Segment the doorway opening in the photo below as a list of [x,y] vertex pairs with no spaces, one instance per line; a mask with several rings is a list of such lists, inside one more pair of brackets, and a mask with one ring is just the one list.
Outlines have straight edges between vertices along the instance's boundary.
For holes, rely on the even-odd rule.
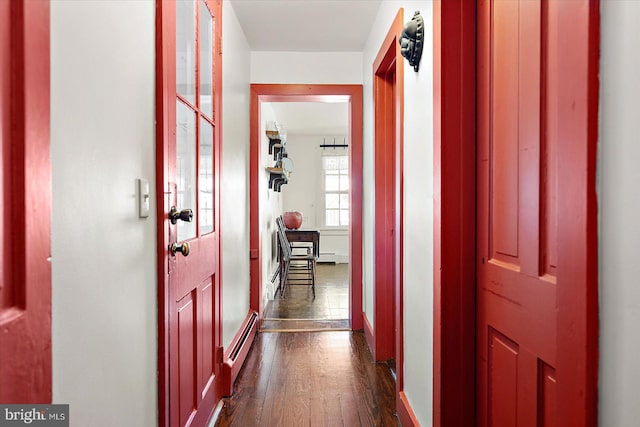
[[[326,219],[337,214],[339,225],[341,213],[348,230],[347,270],[348,284],[348,303],[346,329],[362,330],[362,85],[320,85],[252,84],[251,89],[250,210],[251,304],[251,309],[259,313],[262,325],[268,318],[266,310],[275,290],[274,275],[265,272],[274,270],[263,267],[275,258],[275,243],[270,230],[275,230],[275,216],[271,219],[265,211],[264,192],[268,185],[265,169],[270,160],[264,134],[268,121],[274,121],[274,117],[268,115],[268,110],[287,108],[285,104],[294,103],[297,109],[307,103],[344,104],[348,116],[346,134],[342,136],[346,146],[348,179],[346,196],[338,194],[338,204],[335,212],[326,213],[326,207],[314,206],[309,212],[303,212],[309,224],[313,223],[317,227],[326,227]],[[299,157],[300,166],[296,167],[291,179],[300,179],[306,173],[303,157]],[[337,168],[339,193],[340,188],[340,175],[345,169]],[[287,193],[288,188],[284,185],[279,194]],[[338,135],[331,135],[329,143],[333,143],[333,136],[338,142]],[[281,200],[279,210],[283,210],[285,201]],[[348,210],[341,211],[340,206],[348,206]],[[320,239],[321,262],[323,243]],[[316,140],[318,147],[322,141]],[[292,139],[293,134],[286,137]]]
[[[262,242],[262,275],[265,280],[264,308],[261,331],[334,330],[349,330],[349,186],[350,182],[349,157],[349,104],[345,101],[334,102],[262,102],[261,107],[261,136],[263,140],[262,167],[275,166],[286,157],[290,173],[286,182],[275,189],[263,184],[259,186],[263,232],[266,237]],[[320,245],[313,282],[310,277],[307,261],[294,261],[286,278],[281,277],[277,248],[275,218],[286,212],[301,212],[302,223],[295,235],[290,231],[286,231],[288,238],[303,240],[312,232],[318,232]],[[314,248],[311,242],[298,241],[292,243],[294,255],[305,255]],[[264,135],[271,128],[277,128],[281,139],[269,150]]]

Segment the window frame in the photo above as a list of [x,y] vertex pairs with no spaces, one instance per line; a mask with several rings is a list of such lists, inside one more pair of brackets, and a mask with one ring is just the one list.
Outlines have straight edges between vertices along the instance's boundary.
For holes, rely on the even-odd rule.
[[[341,206],[340,195],[347,195],[348,204],[350,201],[350,181],[349,158],[349,154],[335,154],[325,154],[321,156],[321,165],[320,169],[321,173],[322,215],[322,228],[334,230],[347,230],[349,226],[350,213],[351,207],[343,208]],[[345,177],[348,184],[348,190],[327,190],[326,185],[327,174],[341,177]],[[347,169],[327,169],[325,166],[325,158],[336,158],[339,162],[342,157],[346,159]],[[338,195],[338,208],[327,208],[327,194],[334,194]],[[327,223],[327,211],[338,211],[338,225],[331,225]],[[347,224],[343,224],[341,212],[346,211]],[[335,171],[338,173],[332,174],[328,174],[327,171]],[[340,177],[337,185],[340,186]],[[346,170],[346,174],[341,172]]]

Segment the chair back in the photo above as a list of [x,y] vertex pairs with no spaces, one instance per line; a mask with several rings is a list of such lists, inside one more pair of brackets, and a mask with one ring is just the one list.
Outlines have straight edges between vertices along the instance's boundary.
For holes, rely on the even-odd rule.
[[278,242],[283,259],[283,261],[287,262],[290,260],[292,251],[291,246],[286,236],[285,229],[283,221],[282,216],[278,216],[276,220],[277,226]]

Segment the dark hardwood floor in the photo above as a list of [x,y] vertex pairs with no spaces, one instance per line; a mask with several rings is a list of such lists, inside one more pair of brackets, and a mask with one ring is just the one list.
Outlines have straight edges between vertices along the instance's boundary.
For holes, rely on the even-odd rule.
[[274,331],[323,330],[327,329],[340,330],[349,329],[349,287],[348,264],[318,264],[316,270],[316,296],[314,300],[310,285],[288,284],[282,297],[276,296],[265,308],[261,325],[262,331]]
[[326,332],[258,333],[237,381],[234,396],[224,399],[224,405],[215,426],[259,427],[338,426],[350,427],[361,426],[399,426],[395,414],[395,383],[387,365],[374,362],[361,332],[330,331]]

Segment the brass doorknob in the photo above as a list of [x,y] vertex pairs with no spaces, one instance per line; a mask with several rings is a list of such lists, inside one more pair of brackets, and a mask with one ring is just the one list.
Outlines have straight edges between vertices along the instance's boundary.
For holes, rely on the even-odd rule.
[[190,247],[188,243],[184,242],[180,244],[176,243],[171,244],[170,249],[171,252],[174,257],[178,251],[179,252],[184,256],[188,256],[190,251]]
[[193,218],[193,211],[190,209],[185,209],[178,211],[176,207],[172,206],[169,213],[169,218],[172,224],[176,224],[179,219],[186,222],[192,222]]

